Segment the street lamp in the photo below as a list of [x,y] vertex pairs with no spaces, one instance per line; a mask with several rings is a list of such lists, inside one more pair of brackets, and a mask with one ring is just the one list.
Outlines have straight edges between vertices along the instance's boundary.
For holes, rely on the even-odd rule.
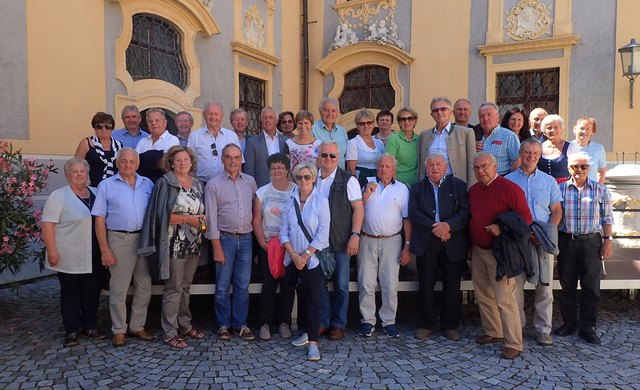
[[634,80],[640,73],[640,43],[639,45],[633,37],[629,44],[623,47],[618,50],[620,54],[623,72],[623,76],[629,78],[630,86],[630,108],[633,108],[633,88]]

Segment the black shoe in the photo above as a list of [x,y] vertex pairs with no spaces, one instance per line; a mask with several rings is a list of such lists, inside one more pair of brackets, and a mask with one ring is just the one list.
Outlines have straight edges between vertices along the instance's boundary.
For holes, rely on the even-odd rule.
[[82,338],[96,340],[103,340],[107,338],[107,335],[99,332],[97,329],[91,329],[89,330],[85,330],[81,331],[80,335]]
[[580,330],[578,334],[578,335],[588,343],[590,344],[599,345],[601,344],[601,340],[598,335],[594,331],[590,330]]
[[66,335],[63,343],[64,347],[71,347],[75,346],[79,344],[78,340],[78,336],[77,333],[68,333]]
[[571,335],[575,333],[577,329],[573,326],[570,326],[566,324],[564,324],[558,328],[554,331],[554,334],[560,336],[566,336]]

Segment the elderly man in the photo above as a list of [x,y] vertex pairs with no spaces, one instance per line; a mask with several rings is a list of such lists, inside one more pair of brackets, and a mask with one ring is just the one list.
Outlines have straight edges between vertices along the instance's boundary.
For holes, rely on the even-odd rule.
[[135,149],[140,157],[140,162],[139,173],[143,176],[147,177],[155,183],[164,173],[159,166],[163,155],[167,151],[173,146],[181,144],[177,137],[169,133],[167,129],[167,120],[164,111],[159,108],[149,108],[146,113],[146,119],[150,135],[139,142]]
[[455,125],[472,128],[474,127],[469,122],[472,108],[471,104],[469,100],[464,98],[461,98],[456,101],[453,106],[453,113],[455,120]]
[[[127,342],[125,334],[128,330],[129,335],[148,341],[155,339],[144,327],[146,321],[147,309],[151,296],[151,280],[147,260],[137,255],[137,250],[146,209],[153,186],[150,180],[135,173],[139,164],[138,155],[134,149],[126,147],[119,151],[116,160],[119,173],[102,181],[99,185],[92,213],[95,217],[95,229],[100,248],[103,265],[109,268],[111,276],[109,286],[109,305],[113,335],[112,344],[117,347],[124,346]],[[127,291],[133,279],[134,292],[128,326],[126,304]]]
[[112,137],[122,143],[124,147],[135,148],[139,141],[149,136],[149,133],[142,130],[139,126],[141,122],[141,116],[138,107],[134,105],[126,105],[121,112],[121,117],[125,127],[120,129],[117,129],[112,132]]
[[475,154],[475,137],[472,129],[454,124],[450,122],[452,112],[451,101],[446,97],[434,97],[430,105],[432,118],[437,122],[434,128],[421,133],[420,138],[418,175],[419,179],[425,178],[425,159],[430,154],[439,153],[445,157],[446,165],[446,175],[451,175],[465,182],[469,187],[476,182],[472,167]]
[[229,118],[233,130],[237,136],[243,153],[245,152],[246,142],[248,137],[246,137],[246,131],[249,121],[248,113],[244,109],[240,108],[237,108],[231,111]]
[[188,142],[194,122],[192,114],[186,111],[181,111],[176,115],[175,122],[178,132],[177,136],[181,146],[187,146]]
[[536,139],[541,143],[547,139],[545,135],[543,134],[543,130],[541,126],[542,121],[548,114],[546,110],[542,108],[534,108],[531,112],[528,119],[530,126],[530,131],[532,138]]
[[476,149],[490,153],[495,157],[497,165],[497,171],[499,175],[503,176],[512,171],[516,170],[520,166],[519,151],[519,138],[513,131],[503,128],[499,125],[500,121],[499,109],[495,103],[489,102],[485,102],[480,105],[478,113],[480,121],[479,126],[482,131],[481,140],[476,142]]
[[262,187],[271,181],[267,159],[270,155],[277,153],[284,152],[286,145],[285,146],[286,137],[278,132],[276,128],[278,115],[276,111],[270,107],[264,107],[261,112],[261,118],[262,132],[256,136],[252,137],[247,140],[244,155],[245,162],[244,167],[244,172],[254,178],[258,187]]
[[[215,310],[219,328],[217,334],[218,339],[228,341],[231,337],[230,329],[234,329],[237,335],[246,340],[252,340],[256,337],[246,325],[249,302],[248,289],[251,275],[252,249],[252,203],[257,187],[255,181],[252,177],[241,172],[242,154],[239,146],[234,143],[225,146],[221,151],[225,171],[208,182],[205,189],[205,203],[208,222],[208,228],[205,237],[211,241],[216,271]],[[233,301],[229,297],[231,283],[233,283]]]
[[339,104],[336,98],[324,98],[319,105],[320,117],[321,119],[316,121],[312,128],[312,133],[319,141],[332,140],[336,141],[338,148],[338,167],[345,170],[345,160],[348,137],[344,128],[336,123],[340,112],[339,109]]
[[[590,344],[600,344],[601,341],[595,330],[600,299],[600,276],[602,272],[602,260],[608,259],[612,253],[612,226],[613,222],[611,196],[605,186],[588,178],[590,167],[590,158],[586,153],[580,152],[570,156],[568,161],[571,177],[569,181],[560,184],[560,191],[563,197],[562,207],[563,213],[559,228],[559,240],[558,271],[561,287],[559,298],[563,325],[553,332],[559,336],[567,336],[579,330],[579,336]],[[579,307],[579,317],[577,307],[577,283],[579,279],[581,288]]]
[[[515,183],[524,191],[533,220],[558,225],[562,216],[561,202],[562,198],[556,180],[551,176],[537,169],[537,165],[542,152],[541,144],[533,138],[528,138],[523,141],[520,147],[520,153],[521,164],[519,169],[507,175],[506,178]],[[540,267],[547,267],[543,274],[548,276],[548,280],[541,280],[542,270],[537,276],[537,283],[535,291],[534,308],[534,326],[537,333],[536,340],[539,345],[546,346],[552,345],[553,341],[550,335],[552,328],[552,314],[553,292],[551,283],[553,276],[553,256],[543,250],[537,238],[532,237],[533,245],[533,261],[537,262]],[[519,305],[521,325],[523,329],[527,321],[524,310],[524,285],[527,278],[524,272],[516,277],[516,297]]]
[[330,304],[326,303],[321,323],[325,327],[331,326],[330,340],[341,340],[345,335],[345,330],[347,323],[347,315],[349,292],[349,270],[350,256],[358,254],[360,235],[364,212],[362,202],[362,197],[359,184],[356,178],[338,166],[339,149],[336,140],[328,140],[322,142],[319,149],[318,160],[319,173],[316,182],[316,190],[329,201],[331,219],[329,240],[331,251],[335,254],[336,268],[332,277],[333,283],[333,291]]
[[461,338],[457,330],[460,322],[461,299],[460,284],[465,268],[469,245],[469,238],[467,232],[467,225],[469,221],[469,203],[466,184],[463,180],[446,174],[448,167],[445,155],[435,153],[427,156],[425,163],[426,177],[411,187],[409,205],[409,217],[412,224],[411,253],[416,255],[416,259],[419,278],[419,287],[418,330],[415,337],[423,341],[430,337],[437,324],[437,318],[434,288],[440,270],[443,286],[443,298],[440,319],[440,326],[449,340],[456,341]]
[[469,227],[472,244],[472,280],[479,306],[483,335],[476,338],[476,342],[481,345],[505,341],[501,357],[508,359],[518,358],[523,350],[522,332],[515,292],[515,277],[504,276],[497,281],[497,261],[492,251],[494,238],[501,234],[499,226],[494,222],[497,217],[505,212],[512,211],[520,215],[528,225],[533,221],[523,191],[514,183],[497,174],[497,164],[494,156],[486,152],[481,152],[476,155],[473,168],[478,182],[469,189],[469,196],[471,217]]
[[196,173],[196,177],[204,183],[207,182],[224,171],[221,150],[228,144],[232,143],[240,147],[240,143],[236,134],[231,130],[221,127],[221,123],[223,118],[223,109],[221,104],[208,102],[204,105],[203,114],[206,125],[203,127],[193,132],[189,138],[188,145],[196,154],[198,161]]
[[362,316],[360,334],[369,338],[374,332],[376,320],[376,305],[375,301],[376,289],[379,280],[382,293],[382,304],[379,314],[385,334],[390,337],[399,337],[399,332],[395,324],[397,305],[397,294],[399,266],[408,264],[410,260],[409,243],[408,239],[403,245],[401,233],[411,238],[411,224],[407,218],[409,195],[406,185],[394,179],[396,163],[393,156],[385,154],[377,160],[377,178],[371,178],[363,191],[364,216],[359,250],[357,257],[359,296],[360,311]]

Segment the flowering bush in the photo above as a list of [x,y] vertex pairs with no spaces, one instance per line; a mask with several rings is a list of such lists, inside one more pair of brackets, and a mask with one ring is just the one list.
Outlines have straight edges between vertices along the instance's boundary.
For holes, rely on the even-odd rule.
[[33,209],[33,196],[47,187],[48,173],[56,173],[57,169],[50,164],[39,163],[32,159],[23,157],[20,150],[14,151],[12,145],[0,140],[0,273],[6,270],[16,274],[25,262],[39,260],[42,267],[44,263],[44,250],[40,226],[41,211]]

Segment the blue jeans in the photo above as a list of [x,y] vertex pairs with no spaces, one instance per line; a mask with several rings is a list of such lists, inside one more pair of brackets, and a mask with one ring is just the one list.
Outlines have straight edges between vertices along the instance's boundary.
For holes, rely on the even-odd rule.
[[[252,237],[250,233],[237,237],[220,232],[220,240],[225,259],[225,264],[215,263],[216,270],[215,309],[218,326],[232,327],[238,329],[246,324],[249,302],[249,296],[248,289],[251,273],[252,249]],[[230,283],[233,282],[233,300],[229,297]]]
[[334,252],[336,263],[336,268],[331,278],[333,282],[333,291],[331,294],[331,302],[330,304],[328,295],[324,294],[321,295],[321,303],[320,307],[322,308],[321,325],[327,328],[330,324],[332,328],[346,328],[347,322],[347,314],[349,294],[349,276],[350,256],[346,252]]

